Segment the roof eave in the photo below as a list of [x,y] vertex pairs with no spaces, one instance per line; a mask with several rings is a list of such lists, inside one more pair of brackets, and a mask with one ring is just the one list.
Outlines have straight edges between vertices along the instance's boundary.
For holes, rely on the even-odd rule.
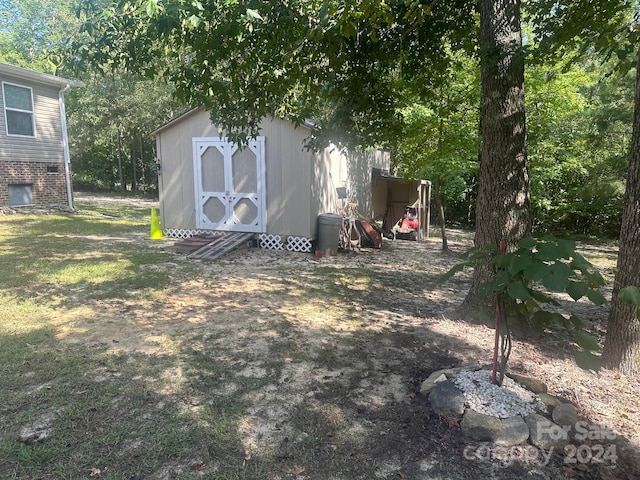
[[76,87],[76,88],[84,86],[84,83],[76,80],[67,79],[53,75],[47,74],[0,62],[0,73],[14,76],[23,79],[54,86],[61,88],[72,87]]

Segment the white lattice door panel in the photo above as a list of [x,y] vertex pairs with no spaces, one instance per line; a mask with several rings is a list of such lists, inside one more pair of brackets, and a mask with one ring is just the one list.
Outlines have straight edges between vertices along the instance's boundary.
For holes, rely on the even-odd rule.
[[223,138],[193,138],[193,151],[196,203],[196,220],[197,228],[227,231],[265,233],[265,189],[264,174],[265,160],[264,137],[258,137],[250,141],[248,146],[242,149]]

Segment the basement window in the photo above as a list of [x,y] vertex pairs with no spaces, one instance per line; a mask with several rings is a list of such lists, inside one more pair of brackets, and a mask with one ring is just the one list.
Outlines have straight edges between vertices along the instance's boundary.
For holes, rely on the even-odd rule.
[[32,197],[32,185],[28,184],[15,184],[11,185],[8,185],[9,202],[9,206],[18,206],[31,205],[33,204]]

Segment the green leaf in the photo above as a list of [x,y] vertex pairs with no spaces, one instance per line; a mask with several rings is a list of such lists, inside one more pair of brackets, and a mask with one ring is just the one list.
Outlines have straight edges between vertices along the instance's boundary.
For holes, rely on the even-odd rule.
[[525,237],[518,242],[518,246],[525,249],[531,249],[536,246],[537,242],[537,240],[531,237]]
[[549,243],[538,243],[537,251],[534,255],[535,258],[542,261],[552,261],[556,260],[562,256],[560,251],[555,244]]
[[567,287],[566,290],[573,300],[576,301],[586,295],[589,289],[587,285],[583,282],[571,281]]
[[596,268],[584,257],[578,253],[573,253],[572,260],[570,264],[571,268],[580,270],[584,272],[590,269]]
[[151,17],[155,14],[158,9],[158,0],[148,0],[143,4],[146,14],[150,17]]
[[576,329],[581,329],[585,327],[585,325],[583,321],[578,317],[574,315],[570,316],[569,320],[573,325],[575,328]]
[[191,15],[188,19],[189,23],[195,28],[196,28],[201,24],[202,20],[202,18],[196,15]]
[[510,297],[515,300],[520,300],[525,301],[532,298],[531,293],[530,295],[529,290],[522,281],[518,281],[510,284],[507,290]]
[[623,302],[633,305],[640,305],[640,292],[636,286],[631,285],[623,288],[618,292],[618,298]]
[[544,329],[550,325],[561,322],[564,317],[558,313],[548,312],[545,310],[539,310],[533,314],[533,318],[531,319],[531,323],[533,323],[533,326],[540,329]]
[[573,257],[575,251],[576,245],[574,241],[561,239],[557,240],[556,247],[558,252],[560,253],[563,258],[569,258]]
[[564,319],[562,323],[562,325],[565,329],[569,331],[573,331],[576,330],[574,323],[572,322],[570,318],[568,319],[563,317]]
[[590,289],[586,294],[588,299],[596,305],[599,306],[603,305],[608,302],[607,301],[605,297],[599,292],[595,290]]
[[586,350],[592,351],[596,351],[600,349],[597,340],[591,336],[591,335],[584,331],[578,331],[574,337],[574,341],[580,346]]
[[497,254],[493,257],[492,262],[496,267],[505,269],[509,267],[511,260],[511,259],[509,254],[504,254],[500,253],[498,254]]
[[582,351],[575,354],[575,360],[577,365],[584,370],[588,370],[599,371],[601,367],[601,361],[600,357],[594,355],[588,351]]
[[606,283],[605,279],[602,276],[599,272],[595,271],[586,271],[585,273],[585,277],[589,280],[590,284],[596,286],[604,286]]
[[550,304],[555,306],[559,306],[560,305],[558,301],[536,290],[531,290],[530,292],[535,300],[536,300],[540,302]]
[[465,263],[461,263],[455,265],[448,271],[439,277],[436,283],[440,285],[441,284],[442,284],[451,278],[457,273],[463,270],[467,265]]
[[503,291],[507,288],[510,283],[510,277],[507,271],[499,271],[496,275],[495,281],[493,282],[495,286],[495,292]]
[[260,20],[264,20],[257,10],[253,9],[247,8],[246,14],[247,12],[247,17],[254,19]]
[[552,291],[561,292],[565,290],[569,283],[567,276],[553,270],[548,272],[546,276],[542,278],[542,284],[548,289]]
[[548,265],[540,262],[533,263],[522,272],[526,280],[536,282],[542,280],[547,273],[548,273],[549,267]]
[[514,258],[509,267],[509,271],[511,275],[515,275],[521,272],[523,272],[533,264],[533,261],[530,255],[522,254],[517,254]]

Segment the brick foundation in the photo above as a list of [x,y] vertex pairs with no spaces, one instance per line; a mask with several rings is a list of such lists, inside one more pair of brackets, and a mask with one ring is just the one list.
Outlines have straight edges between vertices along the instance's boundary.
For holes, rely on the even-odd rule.
[[[68,205],[64,167],[63,163],[28,162],[0,160],[0,206],[9,206],[9,185],[31,185],[33,205],[41,206]],[[48,171],[53,169],[57,166],[57,172]]]

